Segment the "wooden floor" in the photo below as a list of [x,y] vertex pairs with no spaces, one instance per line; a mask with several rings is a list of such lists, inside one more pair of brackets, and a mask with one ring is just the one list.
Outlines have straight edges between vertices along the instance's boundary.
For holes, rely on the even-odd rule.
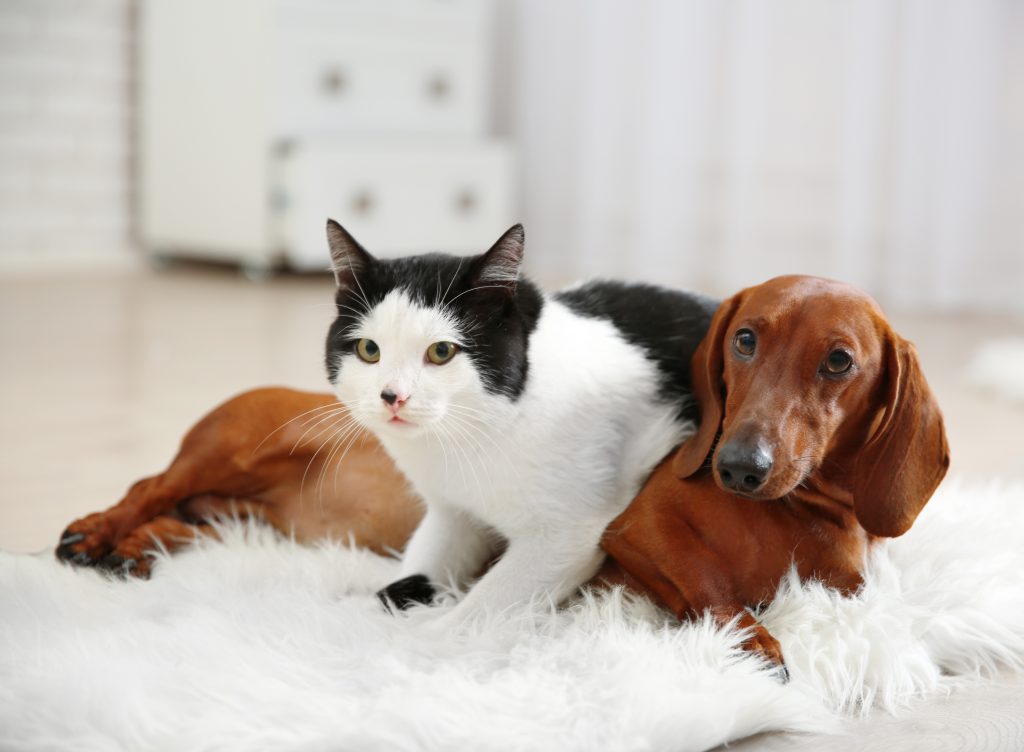
[[[284,277],[264,285],[252,285],[230,270],[178,266],[158,274],[150,271],[28,274],[0,278],[0,550],[30,552],[51,548],[68,521],[114,503],[133,480],[159,470],[170,459],[184,430],[206,410],[236,392],[258,385],[277,384],[320,390],[326,387],[322,358],[323,339],[332,316],[333,281],[328,277]],[[893,318],[900,333],[917,342],[925,370],[945,411],[953,458],[952,475],[978,478],[1024,477],[1024,456],[1020,441],[1024,409],[970,389],[963,372],[978,344],[989,337],[1024,336],[1024,323],[994,318],[899,316]],[[904,719],[875,718],[855,737],[826,738],[774,735],[745,742],[739,749],[940,749],[935,734],[952,742],[948,749],[1024,749],[1024,683],[1011,681],[921,705]],[[946,727],[959,729],[961,736],[943,735]],[[997,728],[1004,742],[991,744]]]

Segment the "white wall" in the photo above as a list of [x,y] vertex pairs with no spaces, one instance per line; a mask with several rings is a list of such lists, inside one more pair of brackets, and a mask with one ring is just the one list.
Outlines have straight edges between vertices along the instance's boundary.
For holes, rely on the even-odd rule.
[[[890,307],[1024,311],[1024,45],[1024,4],[1018,0],[581,0],[501,0],[495,49],[500,61],[494,92],[496,127],[516,139],[520,152],[522,218],[528,226],[528,267],[548,285],[599,274],[658,280],[724,293],[774,274],[799,271],[839,277],[864,285]],[[0,0],[0,267],[28,259],[58,263],[131,258],[132,0]]]
[[0,268],[25,264],[116,262],[130,255],[129,223],[131,184],[131,0],[0,0]]
[[511,57],[502,67],[511,96],[499,109],[512,114],[511,130],[522,153],[522,199],[529,265],[542,279],[559,280],[601,274],[660,280],[727,293],[780,273],[805,272],[842,278],[862,285],[893,308],[1024,310],[1024,8],[1018,0],[598,0],[508,0],[504,33],[512,38]]

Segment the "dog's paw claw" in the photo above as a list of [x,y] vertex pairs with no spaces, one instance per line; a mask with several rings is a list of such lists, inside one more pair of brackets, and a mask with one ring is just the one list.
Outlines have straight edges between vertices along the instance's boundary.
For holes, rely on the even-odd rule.
[[94,566],[110,549],[108,538],[107,526],[102,524],[101,516],[97,514],[76,521],[66,528],[62,533],[55,551],[56,558],[76,566]]
[[143,579],[150,577],[149,556],[143,561],[133,557],[126,557],[113,553],[108,555],[99,563],[99,567],[113,575],[123,578],[133,577]]
[[107,555],[100,561],[98,566],[104,570],[113,571],[117,571],[129,568],[136,563],[134,559],[129,558],[127,559],[119,555],[111,553]]

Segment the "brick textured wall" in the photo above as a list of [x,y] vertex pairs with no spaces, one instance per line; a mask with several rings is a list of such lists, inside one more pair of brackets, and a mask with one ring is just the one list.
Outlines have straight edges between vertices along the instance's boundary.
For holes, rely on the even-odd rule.
[[130,233],[132,122],[132,50],[133,0],[0,0],[0,265],[127,259],[131,257]]

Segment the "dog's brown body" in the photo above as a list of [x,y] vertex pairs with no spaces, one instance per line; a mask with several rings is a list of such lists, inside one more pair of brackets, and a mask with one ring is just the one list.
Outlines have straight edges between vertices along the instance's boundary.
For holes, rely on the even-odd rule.
[[[698,433],[659,466],[628,510],[609,526],[602,545],[628,576],[629,585],[648,591],[681,618],[709,611],[722,623],[737,617],[752,632],[747,646],[780,663],[783,657],[777,641],[744,609],[770,600],[792,563],[803,578],[816,578],[848,592],[859,586],[867,548],[875,538],[899,536],[908,529],[947,471],[948,451],[941,415],[918,364],[913,347],[894,332],[874,301],[852,287],[820,278],[781,277],[742,292],[721,305],[692,363],[695,390],[702,416]],[[849,369],[832,374],[828,361],[841,368],[848,362],[837,350],[847,353]]]
[[423,514],[420,504],[383,449],[369,435],[351,425],[347,413],[331,394],[304,392],[281,388],[263,388],[243,393],[209,412],[186,434],[178,454],[164,473],[136,482],[116,506],[76,521],[65,530],[57,555],[78,565],[97,565],[137,575],[148,575],[149,560],[145,553],[157,543],[171,550],[200,534],[214,533],[204,520],[220,515],[256,516],[303,542],[327,537],[348,540],[380,552],[402,549]]

